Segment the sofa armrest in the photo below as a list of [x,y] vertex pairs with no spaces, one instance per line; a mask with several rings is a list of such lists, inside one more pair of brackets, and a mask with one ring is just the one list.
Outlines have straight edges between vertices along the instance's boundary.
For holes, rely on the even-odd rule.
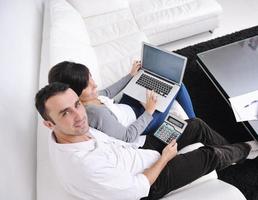
[[246,199],[242,193],[235,187],[234,186],[222,181],[218,179],[212,179],[201,183],[193,184],[189,187],[185,188],[181,188],[177,190],[173,191],[161,199],[164,200],[170,200],[174,199],[179,200],[184,200],[188,199],[195,200],[207,200],[205,199],[214,200],[242,200],[246,200]]

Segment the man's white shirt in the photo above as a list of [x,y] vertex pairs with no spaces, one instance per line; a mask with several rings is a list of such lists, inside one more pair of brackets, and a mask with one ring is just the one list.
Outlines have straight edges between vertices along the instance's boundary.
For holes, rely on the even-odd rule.
[[118,199],[129,200],[136,200],[148,195],[150,187],[149,181],[143,173],[143,171],[151,166],[159,159],[160,155],[157,151],[139,149],[136,144],[127,143],[108,136],[105,134],[95,129],[90,128],[90,133],[93,139],[84,142],[65,144],[60,144],[56,143],[55,138],[52,134],[49,140],[50,154],[52,162],[61,183],[68,192],[73,195],[83,199],[110,199],[114,200]]

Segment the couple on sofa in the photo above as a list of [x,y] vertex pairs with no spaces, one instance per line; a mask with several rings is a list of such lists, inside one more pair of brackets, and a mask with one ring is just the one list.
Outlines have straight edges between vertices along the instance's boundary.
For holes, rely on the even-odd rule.
[[[119,104],[114,103],[111,98],[118,94],[141,67],[141,63],[137,61],[133,65],[130,73],[113,85],[101,91],[96,91],[96,85],[90,74],[88,68],[80,64],[69,62],[62,62],[53,67],[49,73],[49,84],[38,92],[35,99],[37,108],[44,120],[44,124],[53,131],[52,136],[49,142],[51,156],[58,175],[66,190],[70,193],[82,199],[158,199],[173,190],[183,186],[208,173],[215,169],[222,169],[232,164],[248,158],[253,158],[257,156],[257,145],[254,141],[244,143],[230,144],[200,119],[195,118],[190,99],[186,90],[183,85],[176,97],[189,116],[188,125],[178,141],[173,140],[170,144],[166,145],[151,135],[163,121],[170,109],[172,102],[164,113],[155,112],[156,98],[153,92],[147,93],[147,100],[145,106],[127,96],[123,96]],[[196,142],[202,142],[205,146],[188,153],[177,155],[177,150]],[[147,137],[140,136],[143,132]],[[138,139],[141,142],[135,143]]]

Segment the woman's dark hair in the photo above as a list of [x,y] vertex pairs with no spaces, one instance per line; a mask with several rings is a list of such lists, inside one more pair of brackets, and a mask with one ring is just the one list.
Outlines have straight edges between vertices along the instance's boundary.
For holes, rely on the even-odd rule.
[[49,120],[53,122],[54,123],[50,117],[48,116],[47,111],[45,105],[46,101],[51,97],[63,92],[64,92],[69,89],[69,85],[63,83],[55,82],[46,86],[39,90],[35,96],[35,106],[40,114],[44,120]]
[[78,96],[80,96],[84,88],[85,89],[88,85],[89,77],[90,73],[88,68],[85,65],[77,63],[65,61],[55,65],[49,72],[48,77],[48,82],[50,83],[57,82],[61,82],[69,85],[71,89],[75,91]]

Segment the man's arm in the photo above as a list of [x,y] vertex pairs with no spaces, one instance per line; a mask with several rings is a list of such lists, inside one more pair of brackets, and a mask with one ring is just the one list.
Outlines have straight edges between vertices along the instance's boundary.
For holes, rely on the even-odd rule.
[[163,169],[166,165],[172,158],[176,156],[177,152],[177,145],[176,140],[174,140],[163,149],[161,157],[149,168],[144,171],[143,173],[147,178],[149,181],[150,185],[152,185],[156,180]]

